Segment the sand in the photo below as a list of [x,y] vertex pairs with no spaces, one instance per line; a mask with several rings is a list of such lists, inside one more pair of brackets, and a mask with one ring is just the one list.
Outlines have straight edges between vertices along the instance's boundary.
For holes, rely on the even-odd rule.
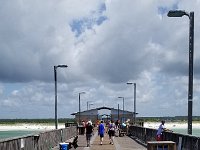
[[[19,124],[14,124],[10,125],[0,124],[0,131],[5,131],[20,130],[37,130],[44,131],[51,130],[55,129],[55,125],[53,124],[36,124],[30,123],[24,124],[26,123],[21,123]],[[63,124],[58,124],[58,129],[63,128],[65,128],[65,125]]]
[[[172,130],[175,129],[186,129],[188,126],[189,125],[185,122],[165,122],[165,127]],[[149,128],[157,129],[161,123],[159,122],[145,122],[144,125],[144,127]],[[200,129],[200,123],[195,123],[197,122],[193,123],[192,122],[192,127],[195,128]]]
[[[42,124],[26,123],[19,123],[21,124],[16,124],[10,125],[0,124],[0,131],[4,131],[19,130],[38,130],[42,131],[53,130],[55,129],[55,125],[53,124]],[[187,122],[166,122],[165,125],[165,127],[172,130],[175,129],[187,129]],[[150,128],[157,129],[159,127],[160,123],[161,122],[145,122],[144,125],[145,128]],[[193,128],[195,128],[200,129],[200,123],[196,123],[196,122],[192,124]],[[58,129],[65,128],[65,125],[63,124],[58,124]]]

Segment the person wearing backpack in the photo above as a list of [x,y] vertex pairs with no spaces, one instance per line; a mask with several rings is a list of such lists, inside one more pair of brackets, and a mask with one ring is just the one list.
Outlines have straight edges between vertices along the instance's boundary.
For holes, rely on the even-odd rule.
[[112,144],[114,144],[114,140],[115,130],[116,127],[113,121],[112,121],[110,122],[109,123],[108,127],[108,131],[110,142],[110,144],[114,145]]
[[93,128],[91,120],[90,122],[89,120],[86,126],[86,135],[87,147],[90,147],[90,142],[92,135],[94,129]]

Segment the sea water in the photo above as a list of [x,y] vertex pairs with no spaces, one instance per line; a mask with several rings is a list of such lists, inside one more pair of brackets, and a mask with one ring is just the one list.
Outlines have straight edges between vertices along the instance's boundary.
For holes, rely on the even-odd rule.
[[0,131],[0,139],[12,138],[16,137],[29,135],[36,134],[40,131],[34,131],[20,130],[13,130],[11,131]]
[[[29,131],[25,130],[19,130],[21,131],[17,130],[13,130],[11,131],[0,131],[0,139],[11,138],[22,136],[24,136],[32,134],[36,134],[40,132],[41,131],[37,131],[33,130],[35,131],[27,130]],[[185,128],[174,128],[172,129],[174,133],[178,133],[187,135],[187,129]],[[200,128],[193,128],[192,131],[192,135],[199,137],[200,137]]]
[[[174,133],[178,133],[187,135],[187,128],[174,128],[173,131]],[[198,137],[200,137],[200,128],[193,128],[192,131],[192,135]]]

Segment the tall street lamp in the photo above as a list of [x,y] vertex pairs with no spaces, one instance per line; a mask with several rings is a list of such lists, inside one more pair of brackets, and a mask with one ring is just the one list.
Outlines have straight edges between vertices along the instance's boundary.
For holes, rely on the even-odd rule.
[[133,121],[135,125],[136,119],[136,83],[128,82],[127,85],[134,85],[134,108]]
[[89,107],[89,103],[94,101],[87,101],[87,111]]
[[124,97],[119,97],[117,98],[122,98],[123,100],[123,115],[122,124],[124,121]]
[[89,107],[89,111],[91,107],[90,106],[94,105],[95,104],[91,103],[90,102]]
[[85,94],[85,92],[80,92],[79,95],[79,125],[81,121],[80,120],[80,115],[81,109],[80,102],[80,98],[81,94]]
[[167,13],[168,17],[180,17],[184,16],[184,15],[189,17],[190,24],[189,25],[189,69],[188,92],[188,134],[192,134],[192,109],[193,93],[193,63],[194,47],[194,12],[189,12],[191,13],[186,12],[183,10],[172,10]]
[[118,122],[119,120],[119,103],[118,105]]
[[55,129],[59,128],[58,127],[58,123],[57,112],[57,68],[66,68],[69,66],[65,65],[56,65],[58,66],[54,66],[54,72],[55,86]]

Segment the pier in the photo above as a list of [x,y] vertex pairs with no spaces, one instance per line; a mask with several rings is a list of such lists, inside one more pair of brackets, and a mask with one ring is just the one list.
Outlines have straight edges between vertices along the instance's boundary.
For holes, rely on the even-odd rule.
[[[104,138],[103,143],[104,144],[100,145],[100,137],[98,135],[97,131],[95,130],[91,140],[91,143],[89,147],[87,147],[86,138],[86,136],[84,135],[79,135],[78,138],[78,146],[77,150],[124,150],[122,149],[129,150],[146,150],[146,147],[144,145],[140,144],[133,139],[128,136],[118,137],[114,137],[114,145],[110,144],[109,138],[107,133],[105,133],[105,137]],[[57,146],[52,149],[54,150],[59,150],[59,145],[57,145]]]
[[[77,150],[99,150],[97,149],[106,150],[140,150],[147,149],[148,143],[156,143],[155,136],[157,130],[153,129],[147,128],[140,126],[131,125],[128,130],[127,135],[114,137],[114,145],[109,144],[108,134],[105,133],[105,137],[102,146],[98,137],[96,129],[92,138],[90,147],[87,147],[86,143],[86,139],[85,135],[79,135],[77,126],[71,126],[61,129],[57,129],[49,131],[42,132],[36,135],[32,135],[0,140],[0,150],[59,150],[59,143],[67,142],[77,136],[78,136],[78,145]],[[162,143],[170,143],[168,144],[174,143],[175,145],[174,149],[179,150],[200,150],[200,138],[194,136],[181,134],[170,132],[164,132],[164,138],[166,141]]]
[[[136,150],[155,149],[156,144],[160,146],[168,146],[168,150],[200,150],[200,138],[194,136],[175,133],[167,131],[163,133],[164,141],[160,143],[156,141],[156,135],[157,129],[143,128],[143,122],[133,122],[133,114],[137,113],[112,108],[104,107],[100,107],[98,108],[89,110],[78,113],[74,113],[75,117],[76,123],[72,123],[68,122],[65,123],[65,128],[52,130],[41,132],[36,135],[31,135],[0,140],[0,150],[59,150],[59,144],[71,142],[76,137],[78,137],[78,145],[77,150]],[[120,121],[125,120],[130,120],[127,118],[131,118],[129,124],[128,122],[126,128],[121,128],[123,134],[116,135],[114,138],[114,145],[110,144],[109,138],[106,132],[102,146],[100,144],[100,137],[98,136],[97,129],[98,121],[101,119],[106,123],[106,121],[111,120],[115,121],[119,119]],[[94,127],[94,133],[91,140],[91,145],[87,148],[86,139],[86,135],[84,135],[84,132],[82,133],[83,126],[81,126],[81,122],[79,123],[80,120],[92,120]],[[107,117],[105,118],[99,118],[103,116],[98,116],[98,110],[102,109],[106,109],[110,110],[111,114],[103,115]],[[71,149],[75,149],[72,145]],[[150,144],[154,145],[153,148]]]

